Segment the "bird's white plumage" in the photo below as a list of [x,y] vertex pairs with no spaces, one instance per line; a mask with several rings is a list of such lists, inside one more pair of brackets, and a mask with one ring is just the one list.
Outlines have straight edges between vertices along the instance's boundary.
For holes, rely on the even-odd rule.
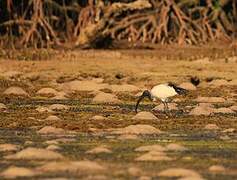
[[173,87],[169,86],[167,85],[169,84],[159,84],[161,85],[157,85],[152,88],[150,92],[152,97],[152,98],[157,99],[157,98],[163,100],[161,101],[166,101],[167,99],[167,98],[177,95],[177,93]]

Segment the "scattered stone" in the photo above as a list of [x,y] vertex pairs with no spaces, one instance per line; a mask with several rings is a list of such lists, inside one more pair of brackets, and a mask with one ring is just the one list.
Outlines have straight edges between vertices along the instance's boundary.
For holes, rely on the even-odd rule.
[[16,71],[8,71],[4,73],[3,72],[3,77],[11,79],[15,78],[19,78],[22,74],[22,72]]
[[31,177],[35,175],[35,172],[32,170],[27,168],[21,167],[12,166],[8,168],[3,171],[0,175],[4,177],[5,178],[13,179],[14,177],[14,179],[18,177]]
[[50,110],[55,111],[67,110],[70,108],[66,105],[60,104],[52,104],[54,105],[50,105],[49,108]]
[[140,120],[158,120],[158,118],[150,112],[142,111],[138,113],[131,119]]
[[201,178],[201,175],[195,171],[193,170],[186,169],[180,168],[170,168],[162,171],[157,175],[161,176],[168,177],[183,177],[192,178],[190,177],[194,178],[193,177]]
[[60,143],[56,140],[48,140],[46,141],[45,142],[45,143],[51,145],[56,145]]
[[31,73],[27,73],[22,76],[22,79],[31,81],[31,82],[39,80],[41,78],[43,78],[39,73],[35,72],[29,72]]
[[39,90],[38,90],[36,94],[39,95],[47,96],[52,95],[56,96],[58,92],[54,89],[52,88],[43,88]]
[[210,107],[206,106],[207,107],[203,106],[198,106],[194,108],[189,112],[189,115],[196,115],[194,116],[198,115],[196,116],[203,115],[208,116],[214,113],[214,109]]
[[[157,111],[164,111],[164,106],[162,103],[160,104],[152,109],[152,110]],[[178,110],[177,104],[175,103],[169,103],[168,106],[169,106],[169,110]]]
[[29,147],[21,151],[16,153],[16,154],[5,156],[5,159],[14,159],[31,160],[57,160],[65,158],[60,154],[59,153],[44,149],[37,148],[33,148]]
[[52,144],[50,145],[45,149],[54,151],[57,150],[55,151],[60,150],[62,149],[58,146],[54,144]]
[[110,86],[112,91],[115,92],[135,92],[141,90],[139,88],[133,85],[125,84],[121,85],[112,85]]
[[121,102],[115,95],[108,93],[100,92],[93,98],[92,102],[95,103],[119,103]]
[[61,128],[57,128],[50,126],[46,126],[42,128],[37,132],[40,134],[46,134],[49,135],[47,134],[60,135],[65,134],[65,130]]
[[37,111],[40,113],[52,113],[53,111],[47,107],[40,106],[36,108],[36,112]]
[[211,103],[199,103],[200,108],[201,107],[204,107],[207,108],[205,107],[214,108],[214,105]]
[[172,144],[168,144],[166,147],[166,150],[171,151],[184,151],[189,150],[187,148],[179,144],[171,143]]
[[211,64],[212,64],[214,63],[210,61],[210,58],[206,57],[205,58],[199,59],[192,62],[193,64],[198,65],[196,64],[205,66]]
[[44,120],[49,121],[58,121],[62,120],[58,117],[54,115],[51,115],[49,116]]
[[90,80],[96,83],[103,83],[104,79],[102,78],[93,78]]
[[139,180],[151,180],[152,178],[148,176],[142,176],[137,179]]
[[86,151],[86,153],[91,154],[107,153],[112,153],[112,151],[104,146],[100,146],[96,147],[90,150]]
[[6,105],[2,103],[0,103],[0,111],[3,111],[7,109]]
[[215,113],[229,114],[231,114],[236,113],[234,111],[229,108],[222,107],[222,108],[215,109],[214,112]]
[[128,168],[128,173],[129,175],[137,177],[138,176],[142,175],[142,170],[140,168],[136,167],[132,167]]
[[179,87],[189,90],[193,90],[193,91],[197,89],[196,86],[189,82],[185,82],[181,84],[180,83]]
[[229,82],[229,85],[236,86],[237,84],[237,79],[233,79],[233,80]]
[[209,171],[212,172],[217,173],[221,173],[225,171],[226,170],[224,166],[220,165],[213,165],[209,167]]
[[195,99],[197,100],[195,101],[199,102],[203,102],[206,103],[204,102],[209,103],[222,103],[227,101],[222,97],[199,97]]
[[227,80],[223,79],[216,79],[212,81],[208,84],[216,87],[220,86],[224,86],[229,85],[229,82]]
[[230,140],[231,138],[227,135],[223,135],[219,137],[221,138],[219,139],[224,140]]
[[168,157],[164,152],[158,151],[151,151],[147,153],[140,156],[135,159],[137,161],[169,161],[173,159],[169,157]]
[[236,129],[232,128],[229,128],[222,131],[224,133],[232,133],[236,132]]
[[64,92],[58,92],[55,96],[50,99],[59,100],[63,100],[68,99],[67,96],[68,95]]
[[106,89],[110,87],[109,86],[108,84],[97,83],[94,81],[82,81],[74,80],[76,81],[67,82],[62,85],[62,90],[77,91],[98,91],[102,89]]
[[204,128],[204,129],[209,130],[216,130],[221,129],[215,124],[207,124]]
[[158,129],[150,125],[142,124],[140,125],[130,125],[124,128],[119,128],[112,133],[119,134],[131,134],[140,135],[144,135],[159,134],[163,132]]
[[[234,105],[230,107],[231,110],[236,111],[237,111],[237,105]],[[0,109],[1,109],[1,108],[0,107]]]
[[156,145],[153,145],[141,146],[135,149],[135,151],[141,152],[148,151],[158,151],[162,152],[166,150],[167,149],[163,147],[163,146],[155,144]]
[[54,162],[50,162],[45,164],[37,169],[40,171],[45,172],[50,172],[73,173],[98,173],[103,172],[107,169],[105,167],[95,162],[91,161],[86,161],[86,160],[84,161],[68,161]]
[[35,143],[32,141],[26,140],[28,141],[25,141],[24,145],[27,146],[31,146]]
[[19,87],[10,87],[6,89],[3,93],[3,94],[8,95],[23,96],[29,96],[29,95],[26,91]]
[[121,140],[134,140],[138,139],[138,136],[133,134],[123,134],[119,136],[118,139]]
[[10,144],[0,144],[0,152],[12,151],[16,151],[20,148],[19,147],[18,145]]
[[108,119],[106,117],[98,115],[93,116],[91,119],[94,120],[103,120]]

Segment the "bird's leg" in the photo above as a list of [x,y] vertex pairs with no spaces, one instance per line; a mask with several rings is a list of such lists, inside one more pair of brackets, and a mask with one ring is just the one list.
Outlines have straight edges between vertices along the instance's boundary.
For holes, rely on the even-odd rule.
[[165,101],[162,101],[162,102],[164,106],[164,111],[167,116],[168,114],[168,107]]

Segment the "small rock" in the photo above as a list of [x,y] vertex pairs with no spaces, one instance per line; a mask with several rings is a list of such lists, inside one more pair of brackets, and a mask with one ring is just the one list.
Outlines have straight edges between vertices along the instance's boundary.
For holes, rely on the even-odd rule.
[[159,134],[163,132],[158,129],[150,125],[142,124],[140,125],[130,125],[124,128],[119,128],[112,133],[119,134],[131,134],[140,135]]
[[19,147],[18,145],[10,144],[0,144],[0,152],[12,151],[16,151],[20,148]]
[[60,135],[65,134],[65,130],[61,128],[57,128],[50,126],[46,126],[42,128],[37,132],[40,134],[49,134]]
[[26,140],[28,141],[25,141],[24,145],[27,146],[31,146],[35,143],[32,141]]
[[137,179],[139,180],[151,180],[152,178],[148,176],[142,176]]
[[18,71],[8,71],[4,73],[3,76],[3,77],[11,79],[15,78],[19,78],[23,73]]
[[28,93],[21,88],[19,87],[10,87],[6,89],[3,93],[3,94],[8,95],[23,96],[29,96]]
[[55,96],[50,99],[59,100],[64,100],[69,99],[67,97],[67,93],[63,92],[58,92]]
[[134,140],[138,139],[138,136],[133,134],[123,134],[119,136],[118,139],[121,140]]
[[229,85],[229,82],[227,80],[221,79],[216,79],[212,81],[208,84],[216,87],[220,86],[224,86]]
[[107,153],[112,153],[112,151],[107,148],[103,146],[99,146],[90,150],[86,151],[86,153],[91,154]]
[[54,89],[52,88],[43,88],[39,90],[38,90],[36,94],[45,96],[52,95],[56,96],[58,92]]
[[198,116],[199,115],[203,115],[208,116],[214,113],[214,109],[207,106],[208,107],[202,106],[198,106],[194,108],[189,112],[189,115],[197,115]]
[[[237,105],[234,105],[230,107],[231,110],[236,111],[237,111]],[[1,109],[1,108],[0,107],[0,109]]]
[[106,117],[98,115],[93,116],[91,119],[94,120],[103,120],[108,119]]
[[110,86],[112,91],[115,92],[135,92],[141,90],[139,88],[133,85],[125,84],[121,85],[112,85]]
[[51,145],[56,145],[60,143],[56,140],[48,140],[46,141],[45,142],[45,143]]
[[226,170],[224,166],[220,165],[213,165],[209,167],[209,171],[211,172],[218,173],[224,172]]
[[115,95],[108,93],[100,92],[93,98],[92,102],[95,103],[119,103],[121,102]]
[[178,144],[172,143],[170,145],[169,143],[166,147],[166,150],[171,151],[185,151],[188,149],[183,146]]
[[158,120],[158,118],[150,112],[143,111],[138,113],[131,119],[140,120]]
[[222,131],[224,133],[232,133],[236,132],[236,129],[232,128],[229,128]]
[[151,151],[147,153],[142,155],[134,160],[139,161],[169,161],[173,159],[167,156],[166,155],[164,152],[158,151]]
[[58,146],[54,144],[52,144],[50,145],[45,149],[54,151],[57,150],[55,151],[60,150],[62,149]]
[[54,105],[50,105],[49,108],[50,110],[55,111],[67,110],[70,108],[68,106],[61,104],[52,104]]
[[76,81],[67,82],[63,84],[61,88],[63,89],[61,90],[77,91],[100,91],[98,90],[109,88],[109,85],[107,84],[97,83],[93,81],[82,81],[74,80]]
[[201,175],[195,171],[193,170],[186,169],[180,168],[170,168],[162,171],[157,175],[161,176],[168,177],[189,177],[187,178],[195,177],[199,177],[197,178],[201,177]]
[[7,109],[6,105],[2,103],[0,103],[0,111],[3,111]]
[[47,107],[40,106],[36,108],[36,112],[37,111],[40,113],[44,113],[49,112],[47,113],[52,113],[53,111]]
[[31,177],[35,175],[34,171],[33,171],[30,169],[22,167],[10,166],[12,167],[10,167],[3,171],[0,175],[6,178],[10,178],[10,179],[14,178],[14,179],[18,177]]
[[136,176],[134,177],[139,176],[143,173],[142,172],[141,169],[137,167],[131,167],[129,168],[128,169],[128,174],[132,176]]
[[211,103],[199,103],[200,108],[201,107],[205,107],[214,108],[214,105]]
[[204,129],[211,130],[216,130],[221,129],[215,124],[207,124],[204,128]]
[[197,89],[196,86],[195,87],[192,83],[188,82],[186,82],[181,84],[178,86],[187,90],[193,90],[193,91]]
[[224,140],[230,140],[231,138],[227,135],[223,135],[219,137],[221,138],[219,139]]
[[214,112],[215,113],[227,114],[231,114],[236,113],[234,111],[229,108],[222,107],[222,108],[215,109]]
[[14,159],[31,160],[54,160],[63,159],[64,157],[60,154],[59,153],[44,149],[37,148],[33,148],[29,147],[21,151],[16,153],[16,154],[5,156],[5,159]]
[[44,120],[49,121],[58,121],[62,120],[58,117],[54,115],[51,115],[49,116]]
[[49,162],[36,169],[43,172],[51,172],[72,173],[100,173],[105,171],[106,169],[105,167],[95,162],[91,161],[86,161],[69,161],[53,162]]
[[166,150],[167,149],[163,147],[163,146],[155,144],[156,145],[153,145],[141,146],[135,149],[135,151],[141,152],[148,151],[158,151],[162,152]]
[[[178,110],[177,104],[175,103],[170,103],[168,104],[169,110]],[[157,106],[152,109],[152,110],[157,111],[164,111],[164,106],[165,105],[161,104]]]
[[199,97],[195,99],[197,100],[195,101],[199,102],[203,102],[206,103],[204,102],[209,103],[222,103],[227,101],[223,98],[221,97]]

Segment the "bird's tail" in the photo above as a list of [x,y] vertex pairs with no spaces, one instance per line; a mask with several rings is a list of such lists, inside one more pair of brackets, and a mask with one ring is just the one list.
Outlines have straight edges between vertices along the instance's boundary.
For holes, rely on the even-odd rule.
[[188,92],[189,91],[185,89],[177,86],[174,84],[170,82],[170,83],[167,84],[172,87],[173,87],[177,94],[178,93],[180,95],[186,95]]
[[175,86],[174,88],[176,92],[180,95],[186,95],[188,92],[189,91],[185,89],[180,87]]

